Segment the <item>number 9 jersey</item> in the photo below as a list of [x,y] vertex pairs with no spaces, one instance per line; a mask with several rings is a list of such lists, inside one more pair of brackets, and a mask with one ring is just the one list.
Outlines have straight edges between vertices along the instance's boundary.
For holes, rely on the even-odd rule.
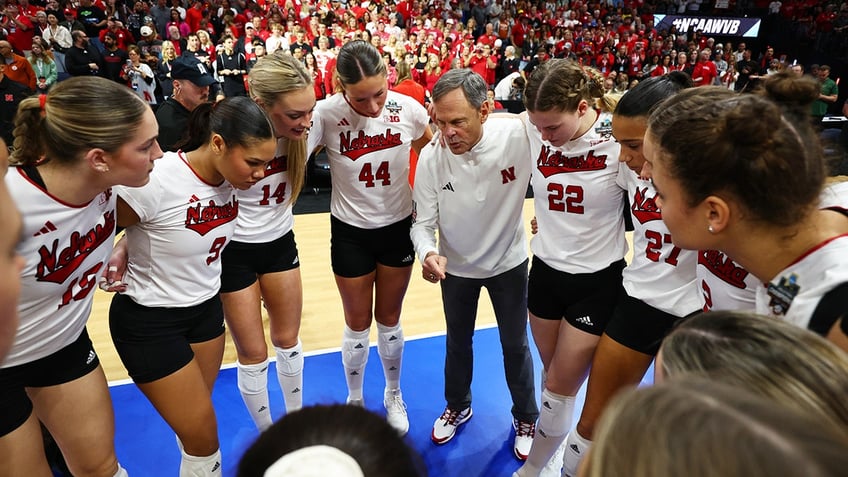
[[208,184],[200,178],[187,162],[182,152],[169,152],[157,161],[148,184],[139,188],[116,186],[115,191],[139,216],[140,222],[126,229],[129,263],[125,281],[129,288],[123,293],[140,305],[151,307],[186,307],[200,304],[216,295],[220,287],[221,264],[220,255],[227,243],[233,237],[238,211],[238,202],[235,189],[226,181],[216,184]]
[[408,181],[411,143],[424,135],[429,122],[427,111],[415,100],[402,94],[389,91],[381,116],[375,118],[365,117],[354,111],[346,101],[345,94],[337,94],[317,103],[308,138],[309,152],[323,144],[329,157],[332,185],[331,214],[344,223],[366,229],[373,229],[396,223],[412,214],[411,192]]

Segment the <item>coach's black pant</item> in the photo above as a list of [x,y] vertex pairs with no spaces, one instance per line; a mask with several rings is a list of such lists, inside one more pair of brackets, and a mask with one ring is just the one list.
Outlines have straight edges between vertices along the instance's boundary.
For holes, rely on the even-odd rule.
[[526,259],[521,265],[499,275],[483,279],[464,278],[448,274],[441,282],[441,289],[447,328],[445,370],[445,396],[448,408],[460,411],[471,405],[471,385],[473,370],[473,355],[472,342],[481,287],[487,287],[492,303],[497,322],[503,354],[506,379],[513,400],[512,416],[520,421],[535,422],[538,416],[538,408],[536,403],[533,365],[526,334],[527,316],[527,295],[528,263]]

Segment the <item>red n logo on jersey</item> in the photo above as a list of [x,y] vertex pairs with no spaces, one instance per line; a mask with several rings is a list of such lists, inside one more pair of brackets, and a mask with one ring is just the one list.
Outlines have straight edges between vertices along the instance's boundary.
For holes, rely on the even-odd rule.
[[114,210],[110,210],[104,213],[104,223],[96,225],[84,234],[76,231],[71,234],[68,245],[59,251],[59,239],[54,240],[51,247],[43,246],[38,249],[40,260],[36,268],[36,280],[61,284],[80,267],[86,258],[104,242],[112,238],[116,223]]
[[238,201],[234,195],[231,203],[227,203],[220,205],[216,205],[213,199],[206,205],[199,204],[187,208],[185,224],[186,228],[194,231],[203,236],[212,230],[235,219],[238,214]]
[[509,167],[509,168],[500,170],[503,184],[507,184],[509,182],[516,180],[515,170],[514,166]]
[[387,128],[385,134],[367,135],[361,129],[356,137],[351,138],[351,132],[340,133],[340,153],[355,161],[362,156],[368,153],[388,149],[397,146],[402,145],[401,134],[392,132],[391,128]]

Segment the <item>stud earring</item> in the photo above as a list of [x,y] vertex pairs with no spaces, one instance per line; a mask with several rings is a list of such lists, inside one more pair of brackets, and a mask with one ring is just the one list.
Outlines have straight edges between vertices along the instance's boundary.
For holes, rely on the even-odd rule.
[[709,225],[708,227],[708,231],[711,233],[715,233],[715,231],[712,225]]

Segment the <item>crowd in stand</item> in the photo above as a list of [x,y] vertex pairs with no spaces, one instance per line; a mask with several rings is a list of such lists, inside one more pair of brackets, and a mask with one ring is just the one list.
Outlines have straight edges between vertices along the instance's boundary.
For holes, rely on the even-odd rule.
[[512,88],[515,77],[525,77],[550,58],[569,58],[599,69],[607,79],[607,89],[622,92],[644,79],[677,70],[688,72],[698,85],[720,84],[737,91],[751,89],[758,78],[791,66],[795,60],[766,47],[747,52],[745,37],[714,38],[697,30],[678,33],[674,27],[658,31],[654,24],[654,13],[731,15],[768,13],[772,25],[789,26],[788,32],[801,43],[810,43],[816,50],[842,52],[846,44],[844,30],[848,23],[848,4],[841,2],[786,1],[756,2],[741,0],[719,9],[720,3],[681,0],[529,1],[481,0],[387,1],[279,0],[275,2],[234,0],[155,0],[151,2],[120,0],[36,1],[22,0],[7,5],[0,17],[0,27],[11,48],[0,47],[7,64],[5,76],[41,93],[66,76],[99,75],[128,85],[152,106],[160,103],[171,94],[170,65],[179,56],[196,56],[212,70],[221,87],[213,90],[212,99],[247,94],[246,75],[259,57],[284,49],[303,61],[313,76],[318,99],[334,93],[332,73],[338,48],[352,39],[364,39],[380,49],[388,65],[390,83],[396,82],[398,63],[408,63],[412,80],[423,87],[428,98],[437,79],[449,69],[468,67],[482,75],[498,99],[520,99],[520,88]]

